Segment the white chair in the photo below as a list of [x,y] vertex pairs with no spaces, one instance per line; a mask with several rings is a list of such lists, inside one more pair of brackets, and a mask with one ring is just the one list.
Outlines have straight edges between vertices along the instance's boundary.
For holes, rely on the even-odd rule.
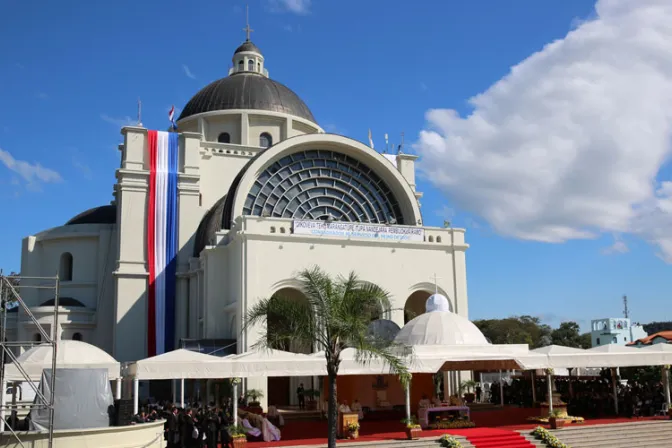
[[667,416],[668,414],[668,406],[665,402],[661,405],[661,409],[658,411],[657,415]]

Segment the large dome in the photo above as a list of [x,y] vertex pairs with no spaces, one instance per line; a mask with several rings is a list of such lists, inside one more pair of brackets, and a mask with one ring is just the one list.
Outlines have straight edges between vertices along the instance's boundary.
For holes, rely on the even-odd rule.
[[395,337],[395,342],[406,346],[421,345],[488,345],[489,343],[478,327],[466,318],[448,311],[448,300],[440,294],[434,294],[426,301],[426,313],[415,318],[406,324]]
[[221,110],[242,109],[253,109],[284,113],[305,119],[316,124],[314,116],[305,103],[292,90],[280,83],[256,73],[237,73],[213,82],[202,89],[186,104],[178,120],[182,120],[188,117],[201,113]]

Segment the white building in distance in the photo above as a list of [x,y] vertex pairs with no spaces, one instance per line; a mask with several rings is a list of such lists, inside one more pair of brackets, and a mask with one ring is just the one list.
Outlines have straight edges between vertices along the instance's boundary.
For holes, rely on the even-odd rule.
[[[424,313],[426,300],[436,289],[449,299],[451,311],[468,318],[465,229],[424,227],[416,184],[414,154],[384,155],[351,138],[324,132],[305,103],[293,91],[270,78],[260,49],[248,40],[235,50],[229,75],[202,88],[185,106],[177,122],[179,135],[178,190],[178,248],[174,347],[200,345],[207,352],[247,352],[258,338],[258,330],[242,331],[242,317],[257,300],[279,294],[302,297],[294,278],[298,271],[318,265],[333,276],[355,271],[362,279],[380,285],[390,293],[393,307],[381,316],[403,326],[409,315]],[[121,129],[124,140],[111,203],[84,212],[61,225],[23,239],[21,275],[34,277],[60,275],[60,314],[57,332],[60,338],[82,340],[98,346],[123,363],[147,357],[147,313],[148,267],[146,243],[149,169],[146,128],[128,126]],[[23,288],[21,296],[49,331],[54,301],[48,290]],[[21,341],[39,341],[39,336],[30,319],[19,310],[11,323],[9,337]],[[293,400],[296,379],[288,387],[271,388],[265,396],[277,406]],[[248,387],[267,390],[267,380],[250,380]]]
[[591,320],[591,337],[592,347],[594,347],[611,344],[624,345],[631,343],[639,339],[647,337],[647,333],[641,325],[637,324],[632,324],[629,318],[607,318],[603,319]]

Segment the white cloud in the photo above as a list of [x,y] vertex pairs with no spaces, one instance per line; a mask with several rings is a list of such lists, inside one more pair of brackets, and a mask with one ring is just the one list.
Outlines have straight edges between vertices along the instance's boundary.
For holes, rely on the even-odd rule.
[[128,116],[120,117],[121,118],[112,117],[106,114],[101,114],[101,119],[116,126],[120,127],[127,126],[131,126],[137,124],[137,120],[135,120]]
[[614,235],[614,240],[613,244],[601,250],[602,254],[607,255],[621,254],[629,252],[629,248],[619,235]]
[[473,111],[467,118],[450,109],[427,111],[428,128],[420,133],[417,149],[422,158],[420,166],[428,178],[460,207],[481,216],[498,233],[523,239],[552,242],[596,237],[604,232],[635,234],[658,245],[662,258],[672,262],[672,182],[660,182],[657,178],[661,168],[672,152],[672,26],[672,3],[668,0],[598,0],[594,17],[578,24],[567,36],[548,45],[513,68],[508,75],[471,100]]
[[7,151],[0,149],[0,162],[8,169],[16,174],[25,181],[27,187],[36,190],[41,183],[57,183],[63,180],[60,174],[54,170],[43,167],[39,163],[34,164],[21,160],[16,159]]
[[196,79],[196,76],[191,72],[189,67],[187,65],[183,64],[182,67],[185,74],[188,78],[192,79]]
[[310,13],[311,1],[313,0],[269,0],[269,4],[273,10],[285,11],[300,15],[305,15]]

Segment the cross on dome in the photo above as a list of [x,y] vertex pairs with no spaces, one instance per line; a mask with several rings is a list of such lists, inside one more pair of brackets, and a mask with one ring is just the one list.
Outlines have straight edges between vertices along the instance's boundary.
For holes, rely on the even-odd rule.
[[441,279],[441,277],[438,277],[435,272],[435,274],[431,278],[434,282],[435,290],[435,294],[438,294],[438,279]]
[[249,42],[250,40],[251,34],[254,30],[250,28],[249,17],[249,5],[247,5],[246,8],[246,27],[242,30],[246,32],[246,41]]

